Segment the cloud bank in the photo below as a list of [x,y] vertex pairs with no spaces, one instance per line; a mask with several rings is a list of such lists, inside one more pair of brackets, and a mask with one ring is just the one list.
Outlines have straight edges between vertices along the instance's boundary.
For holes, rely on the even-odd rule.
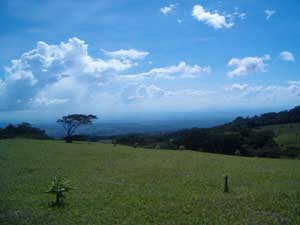
[[[293,104],[300,100],[300,82],[294,80],[282,85],[255,86],[243,83],[235,83],[225,89],[221,84],[212,89],[197,86],[201,83],[197,78],[202,77],[201,82],[214,75],[210,66],[191,65],[184,61],[173,65],[151,68],[143,72],[135,72],[141,69],[139,64],[144,62],[142,60],[151,53],[134,49],[122,49],[114,51],[103,50],[104,58],[91,56],[88,51],[88,46],[84,41],[77,38],[72,38],[59,44],[49,44],[39,41],[34,49],[25,53],[18,59],[12,60],[10,65],[5,68],[5,73],[0,82],[0,110],[13,112],[17,111],[32,110],[42,113],[48,110],[71,113],[77,112],[100,113],[106,112],[110,114],[114,112],[151,111],[176,111],[224,108],[242,106],[247,107],[251,105],[289,103]],[[235,68],[226,74],[230,77],[244,76],[253,73],[266,72],[268,66],[266,62],[272,58],[268,55],[257,57],[233,58],[227,63],[229,67]],[[191,86],[187,86],[185,82],[193,82]],[[145,61],[147,67],[153,66]]]
[[133,89],[131,85],[132,81],[139,82],[146,78],[153,79],[171,79],[196,78],[201,75],[211,73],[211,67],[202,67],[198,65],[189,65],[185,62],[181,62],[177,65],[172,65],[164,67],[154,68],[146,72],[128,75],[130,70],[138,66],[137,61],[144,58],[151,53],[134,49],[122,49],[114,51],[101,50],[106,57],[100,58],[91,56],[88,51],[88,46],[84,41],[74,37],[65,42],[55,45],[48,44],[44,42],[38,42],[35,49],[24,53],[20,58],[11,61],[11,65],[5,68],[5,75],[0,81],[0,110],[6,110],[11,111],[15,110],[42,109],[68,109],[72,110],[77,108],[86,109],[108,110],[132,102],[142,102],[139,100],[156,100],[168,96],[173,92],[165,90],[153,84],[144,84],[140,82],[137,88]]

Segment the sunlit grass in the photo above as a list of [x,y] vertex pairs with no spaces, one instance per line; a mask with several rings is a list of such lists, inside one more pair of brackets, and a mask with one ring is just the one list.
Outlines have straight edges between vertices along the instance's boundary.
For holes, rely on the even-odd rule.
[[[71,224],[191,224],[300,224],[300,160],[248,158],[201,153],[189,151],[156,150],[133,148],[122,146],[114,147],[110,144],[84,143],[67,144],[59,141],[40,141],[16,139],[0,141],[0,224],[50,224],[54,225]],[[74,189],[66,195],[66,205],[61,208],[49,207],[48,203],[52,201],[54,197],[43,193],[49,189],[51,181],[55,175],[59,175],[68,180]],[[224,174],[229,175],[229,193],[224,193]]]

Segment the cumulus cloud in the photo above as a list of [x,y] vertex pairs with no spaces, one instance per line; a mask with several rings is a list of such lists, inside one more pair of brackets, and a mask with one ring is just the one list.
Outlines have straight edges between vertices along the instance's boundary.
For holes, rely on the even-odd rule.
[[202,67],[198,65],[194,65],[192,66],[187,64],[187,63],[183,61],[178,64],[179,65],[174,65],[170,66],[151,69],[150,71],[136,74],[129,75],[125,75],[120,79],[127,80],[131,80],[133,81],[142,80],[146,78],[165,79],[175,79],[176,77],[181,78],[195,78],[204,74],[210,74],[211,72],[211,68],[210,66],[204,67]]
[[294,55],[290,52],[286,51],[282,51],[284,52],[281,52],[279,56],[280,56],[281,60],[286,61],[295,61]]
[[101,50],[102,52],[109,57],[113,58],[126,59],[134,59],[132,60],[142,59],[149,55],[149,52],[143,51],[139,51],[135,49],[127,49],[129,50],[122,49],[115,51],[109,51],[102,49]]
[[[4,76],[0,81],[0,111],[7,110],[11,111],[20,110],[35,110],[39,112],[44,112],[48,110],[52,112],[99,112],[111,115],[111,112],[126,112],[142,110],[158,111],[185,110],[183,109],[195,110],[220,107],[241,104],[245,106],[272,103],[281,103],[292,104],[300,101],[300,81],[291,81],[285,85],[253,86],[246,84],[234,84],[226,89],[216,89],[212,91],[208,89],[190,89],[185,87],[180,83],[172,82],[172,88],[164,81],[155,79],[195,78],[202,75],[211,73],[211,68],[197,65],[190,65],[184,62],[169,66],[154,68],[144,72],[131,74],[130,70],[136,66],[136,60],[141,60],[140,56],[131,57],[125,56],[108,56],[104,59],[91,56],[88,51],[88,45],[83,41],[77,38],[72,38],[63,43],[53,45],[42,42],[38,42],[36,47],[32,50],[24,53],[20,58],[11,61],[10,65],[5,70]],[[267,55],[262,57],[248,57],[241,59],[232,59],[228,65],[237,67],[231,72],[231,76],[239,76],[254,72],[266,71],[266,62],[271,57]],[[132,85],[132,81],[137,82]]]
[[[48,109],[72,109],[80,107],[85,109],[89,108],[113,105],[114,108],[119,104],[141,101],[147,101],[160,99],[172,96],[195,96],[198,92],[194,90],[175,92],[161,88],[155,85],[145,85],[141,83],[133,87],[129,85],[121,94],[117,92],[133,80],[138,81],[145,78],[160,79],[193,78],[204,74],[208,74],[212,71],[210,67],[201,67],[197,65],[189,65],[182,61],[178,65],[156,68],[138,74],[128,75],[128,70],[136,66],[136,61],[146,56],[148,52],[126,50],[110,52],[106,51],[107,59],[96,58],[90,55],[88,51],[88,46],[84,41],[77,38],[70,38],[68,41],[53,45],[42,42],[38,42],[36,48],[23,54],[19,59],[12,60],[10,65],[5,69],[5,76],[0,82],[0,110],[7,110]],[[106,99],[101,99],[104,95]]]
[[227,21],[225,16],[218,14],[218,12],[210,13],[212,12],[207,11],[200,5],[195,5],[193,8],[192,12],[192,16],[197,20],[203,22],[208,25],[211,26],[216,29],[227,28],[234,26],[234,24],[233,22],[229,22]]
[[266,19],[269,20],[276,12],[276,11],[268,9],[267,9],[264,11],[266,15]]
[[271,59],[270,55],[265,55],[261,57],[246,57],[241,59],[235,58],[233,58],[229,61],[228,66],[231,67],[236,67],[235,69],[231,71],[227,74],[229,77],[242,76],[247,75],[252,73],[265,72],[267,71],[267,65],[265,62]]
[[5,69],[5,76],[1,84],[0,109],[22,109],[27,108],[33,104],[40,104],[45,103],[45,105],[54,104],[59,104],[73,100],[80,101],[89,96],[89,90],[94,90],[98,83],[105,83],[110,81],[121,72],[131,68],[136,64],[132,61],[127,59],[111,59],[105,60],[93,57],[88,54],[88,45],[83,41],[77,38],[71,38],[66,43],[62,42],[57,45],[50,45],[44,42],[38,42],[36,48],[23,54],[19,59],[11,61],[11,65]]
[[165,15],[169,14],[176,9],[177,5],[178,4],[170,4],[170,5],[160,8],[160,12],[164,14]]

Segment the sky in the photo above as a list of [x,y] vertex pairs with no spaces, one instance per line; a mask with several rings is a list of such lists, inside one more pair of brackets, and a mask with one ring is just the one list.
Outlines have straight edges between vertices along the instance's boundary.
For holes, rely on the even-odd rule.
[[166,1],[108,0],[72,1],[68,0],[1,0],[0,5],[0,114],[1,120],[28,119],[45,119],[73,113],[92,113],[107,119],[122,118],[143,115],[151,116],[172,113],[183,113],[196,112],[209,114],[228,111],[237,112],[286,109],[299,105],[300,95],[300,13],[300,2],[296,0],[226,0],[221,1],[203,0]]

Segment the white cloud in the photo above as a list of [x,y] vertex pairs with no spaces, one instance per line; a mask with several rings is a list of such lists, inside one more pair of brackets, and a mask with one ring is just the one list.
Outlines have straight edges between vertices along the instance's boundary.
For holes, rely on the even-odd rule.
[[247,15],[245,14],[247,13],[240,13],[238,16],[240,19],[245,20]]
[[[133,83],[125,87],[120,94],[120,96],[124,104],[127,104],[127,108],[128,107],[134,106],[140,109],[150,108],[151,111],[158,108],[160,111],[163,110],[167,111],[175,108],[179,108],[187,106],[191,109],[198,108],[199,107],[198,103],[202,103],[205,102],[209,104],[211,99],[215,99],[214,92],[207,91],[196,89],[186,89],[170,90],[162,88],[152,84],[150,85],[140,85],[136,83]],[[176,104],[173,102],[176,101]]]
[[88,45],[83,41],[77,38],[71,38],[66,42],[62,42],[57,45],[51,45],[44,42],[38,42],[36,48],[28,52],[25,52],[18,60],[12,60],[11,65],[6,70],[4,79],[0,81],[0,109],[13,110],[47,110],[51,109],[56,110],[83,110],[94,109],[108,110],[109,107],[113,108],[120,107],[125,103],[136,102],[153,101],[153,105],[159,99],[186,97],[190,96],[198,97],[203,95],[197,90],[186,90],[176,91],[166,90],[155,85],[136,84],[134,88],[130,87],[120,94],[118,91],[131,82],[131,79],[136,80],[147,78],[164,78],[168,79],[181,78],[193,78],[205,74],[209,74],[211,71],[210,67],[201,67],[197,65],[189,65],[183,61],[178,64],[166,67],[155,68],[148,71],[132,75],[127,75],[127,78],[120,82],[120,78],[126,77],[127,71],[136,65],[135,61],[143,57],[135,52],[129,51],[117,52],[110,52],[106,55],[112,58],[104,59],[92,57],[88,52]]
[[263,86],[251,86],[247,84],[243,84],[235,83],[237,84],[232,84],[230,87],[226,88],[225,89],[225,90],[230,91],[238,92],[242,92],[244,96],[247,96],[255,92],[256,93],[261,91],[262,89],[263,91]]
[[250,86],[247,84],[235,84],[231,85],[232,86],[226,89],[230,90],[245,90]]
[[149,52],[143,51],[139,51],[135,49],[127,49],[129,50],[122,49],[115,51],[109,51],[102,49],[102,52],[106,55],[112,58],[127,59],[134,59],[132,60],[142,59],[149,55]]
[[189,66],[186,62],[182,61],[178,65],[174,65],[166,67],[155,68],[150,70],[151,71],[135,74],[129,75],[125,75],[120,79],[127,80],[138,81],[146,78],[165,79],[175,79],[176,77],[183,78],[195,78],[198,76],[205,74],[210,74],[211,72],[211,67],[209,66],[205,67],[201,67],[198,65]]
[[164,14],[165,15],[169,14],[170,13],[176,9],[177,5],[178,4],[170,4],[170,5],[160,8],[160,12]]
[[207,11],[200,5],[195,5],[193,8],[192,12],[192,16],[197,20],[205,23],[215,28],[215,29],[228,28],[232,27],[235,24],[232,22],[227,22],[225,16],[218,14],[218,12],[210,13],[212,12]]
[[228,73],[227,75],[230,77],[241,76],[247,75],[252,73],[265,72],[267,71],[267,64],[264,62],[271,59],[270,55],[265,55],[262,57],[246,57],[241,59],[235,58],[233,58],[229,61],[228,66],[230,67],[235,66],[236,68]]
[[[169,66],[150,69],[149,71],[128,75],[137,62],[131,57],[116,57],[104,59],[91,56],[88,51],[88,45],[83,41],[77,38],[72,38],[67,41],[56,45],[51,45],[44,42],[38,42],[36,48],[23,54],[19,59],[12,60],[10,65],[5,69],[5,75],[0,81],[0,110],[14,111],[19,110],[35,110],[41,113],[47,112],[66,113],[93,113],[99,112],[108,114],[130,112],[142,110],[153,111],[175,111],[224,108],[238,105],[247,107],[251,105],[256,106],[262,105],[295,104],[300,101],[300,81],[291,81],[285,85],[253,86],[246,84],[234,84],[225,90],[216,88],[212,91],[208,89],[190,89],[183,84],[190,81],[180,82],[172,82],[172,89],[167,82],[155,79],[195,78],[202,75],[211,73],[211,68],[197,65],[190,65],[184,62]],[[237,66],[234,70],[230,72],[232,76],[244,75],[253,72],[266,71],[265,61],[271,58],[267,55],[262,57],[247,57],[243,59],[232,59],[228,66]],[[139,81],[132,85],[131,81]]]
[[277,11],[267,9],[264,11],[266,15],[266,19],[269,20],[276,12]]
[[11,61],[11,65],[5,69],[5,76],[1,84],[0,109],[22,109],[31,107],[32,104],[43,103],[46,105],[67,102],[72,103],[72,100],[79,102],[84,100],[89,97],[89,92],[96,91],[97,84],[102,83],[106,83],[113,79],[121,72],[131,68],[136,65],[133,61],[126,59],[111,59],[105,60],[93,57],[88,54],[88,45],[83,41],[77,38],[71,38],[66,43],[62,42],[58,45],[49,45],[44,42],[38,42],[36,48],[23,54],[19,59]]
[[44,42],[38,42],[36,48],[28,52],[25,52],[18,60],[12,60],[11,65],[6,70],[4,79],[0,81],[0,109],[13,110],[47,110],[51,109],[56,110],[83,110],[94,109],[108,110],[109,107],[113,108],[120,107],[125,103],[135,102],[152,101],[154,102],[159,99],[186,97],[190,96],[198,97],[203,95],[197,90],[186,90],[176,91],[166,90],[155,85],[149,85],[139,84],[134,88],[130,88],[121,94],[117,92],[132,81],[131,79],[136,80],[147,78],[164,78],[168,79],[181,78],[193,78],[205,74],[209,74],[211,71],[210,67],[201,67],[197,65],[189,65],[183,61],[178,64],[166,67],[155,68],[143,73],[131,75],[127,75],[130,79],[124,79],[121,83],[119,79],[124,77],[126,72],[137,64],[134,59],[138,60],[142,56],[122,54],[108,56],[113,58],[104,59],[92,57],[88,52],[88,45],[83,41],[77,38],[71,38],[66,42],[62,42],[57,45],[51,45]]
[[135,103],[139,101],[150,99],[158,99],[168,95],[170,93],[169,92],[152,84],[153,85],[145,86],[147,85],[130,84],[122,91],[121,95],[121,99],[126,103]]
[[230,20],[231,21],[232,21],[237,18],[241,20],[245,20],[247,16],[247,14],[243,12],[240,12],[239,7],[234,7],[234,12],[232,13],[226,14],[226,18],[227,16]]
[[291,81],[286,84],[278,85],[269,85],[261,86],[244,84],[238,85],[240,84],[234,84],[229,88],[224,89],[228,92],[223,94],[227,98],[223,100],[228,102],[227,103],[238,105],[245,107],[253,106],[257,108],[257,107],[262,105],[266,107],[271,106],[277,106],[284,105],[284,106],[288,105],[292,106],[297,105],[300,99],[300,81]]
[[286,51],[282,51],[284,52],[281,52],[279,56],[280,56],[280,58],[284,61],[295,61],[294,55],[290,52]]

